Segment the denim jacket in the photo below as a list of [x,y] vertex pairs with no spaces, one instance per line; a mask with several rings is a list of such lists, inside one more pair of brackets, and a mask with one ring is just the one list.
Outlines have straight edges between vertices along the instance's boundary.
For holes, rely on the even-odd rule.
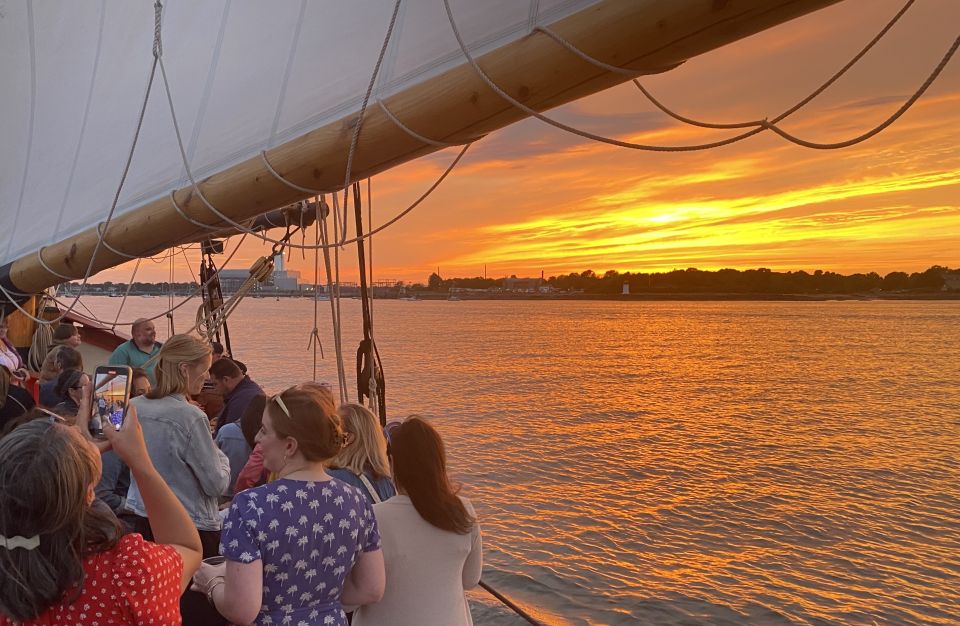
[[[152,399],[142,396],[132,399],[142,427],[147,450],[155,467],[185,508],[199,530],[214,531],[221,529],[218,511],[219,496],[228,488],[230,477],[229,459],[215,445],[210,433],[207,417],[199,408],[188,403],[183,395],[174,394],[160,399]],[[140,516],[148,517],[136,480],[132,478],[126,502],[127,509]]]

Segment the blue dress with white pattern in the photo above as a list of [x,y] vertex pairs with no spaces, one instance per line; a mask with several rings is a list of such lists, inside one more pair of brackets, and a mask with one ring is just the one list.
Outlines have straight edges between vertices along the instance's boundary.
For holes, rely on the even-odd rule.
[[257,626],[346,626],[347,622],[340,600],[344,583],[359,553],[380,549],[380,538],[372,508],[367,499],[357,488],[335,479],[324,482],[311,482],[287,479],[281,479],[238,493],[234,498],[222,530],[220,551],[228,560],[245,563],[261,560],[263,564],[263,599],[260,612],[253,624]]

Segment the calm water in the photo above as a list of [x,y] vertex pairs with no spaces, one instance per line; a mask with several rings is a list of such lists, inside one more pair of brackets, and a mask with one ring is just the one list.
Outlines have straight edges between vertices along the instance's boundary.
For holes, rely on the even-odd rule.
[[[834,302],[812,303],[726,302],[429,302],[375,301],[376,332],[387,375],[388,407],[395,418],[416,412],[430,418],[445,436],[453,472],[478,509],[485,537],[485,579],[549,624],[959,624],[960,608],[960,302]],[[253,378],[273,390],[312,377],[312,355],[306,348],[313,321],[311,301],[247,299],[231,321],[235,354],[249,365]],[[523,624],[479,592],[471,596],[478,624]],[[328,303],[321,303],[320,327],[325,353],[318,379],[336,379]],[[354,355],[358,339],[359,301],[343,302],[345,354]],[[122,319],[165,308],[166,298],[130,300]],[[116,309],[120,299],[91,298],[84,301],[101,315]],[[192,324],[192,310],[177,314],[178,329]]]

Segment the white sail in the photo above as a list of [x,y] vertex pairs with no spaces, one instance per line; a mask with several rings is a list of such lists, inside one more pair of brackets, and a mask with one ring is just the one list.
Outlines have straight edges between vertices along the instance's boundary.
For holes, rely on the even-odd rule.
[[[0,202],[4,240],[0,246],[0,264],[76,234],[105,219],[129,151],[152,60],[154,13],[153,2],[121,0],[72,0],[32,2],[23,0],[4,3],[0,20],[0,75],[4,87],[0,102]],[[252,2],[168,0],[162,13],[163,54],[191,168],[202,178],[359,108],[393,14],[394,2],[386,0]],[[441,0],[409,0],[400,4],[395,28],[376,83],[373,101],[438,74],[463,60]],[[119,216],[186,183],[163,89],[155,83],[134,160],[116,211]],[[593,0],[455,0],[452,5],[462,32],[478,54],[527,34],[534,23],[548,23],[591,4]]]

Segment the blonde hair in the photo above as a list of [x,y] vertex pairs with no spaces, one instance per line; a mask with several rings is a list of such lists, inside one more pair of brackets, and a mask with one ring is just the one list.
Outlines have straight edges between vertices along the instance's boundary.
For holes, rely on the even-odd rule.
[[147,398],[158,399],[177,393],[186,394],[188,387],[188,382],[186,378],[181,372],[179,366],[184,363],[192,365],[211,354],[212,350],[208,343],[192,335],[178,334],[170,337],[162,346],[156,357],[157,361],[155,372],[157,384],[151,391],[146,394]]
[[378,477],[389,477],[390,473],[387,455],[387,443],[377,417],[361,404],[346,404],[340,406],[338,410],[343,430],[347,433],[355,435],[353,441],[343,448],[330,462],[331,467],[337,467],[347,469],[359,476],[369,469]]

